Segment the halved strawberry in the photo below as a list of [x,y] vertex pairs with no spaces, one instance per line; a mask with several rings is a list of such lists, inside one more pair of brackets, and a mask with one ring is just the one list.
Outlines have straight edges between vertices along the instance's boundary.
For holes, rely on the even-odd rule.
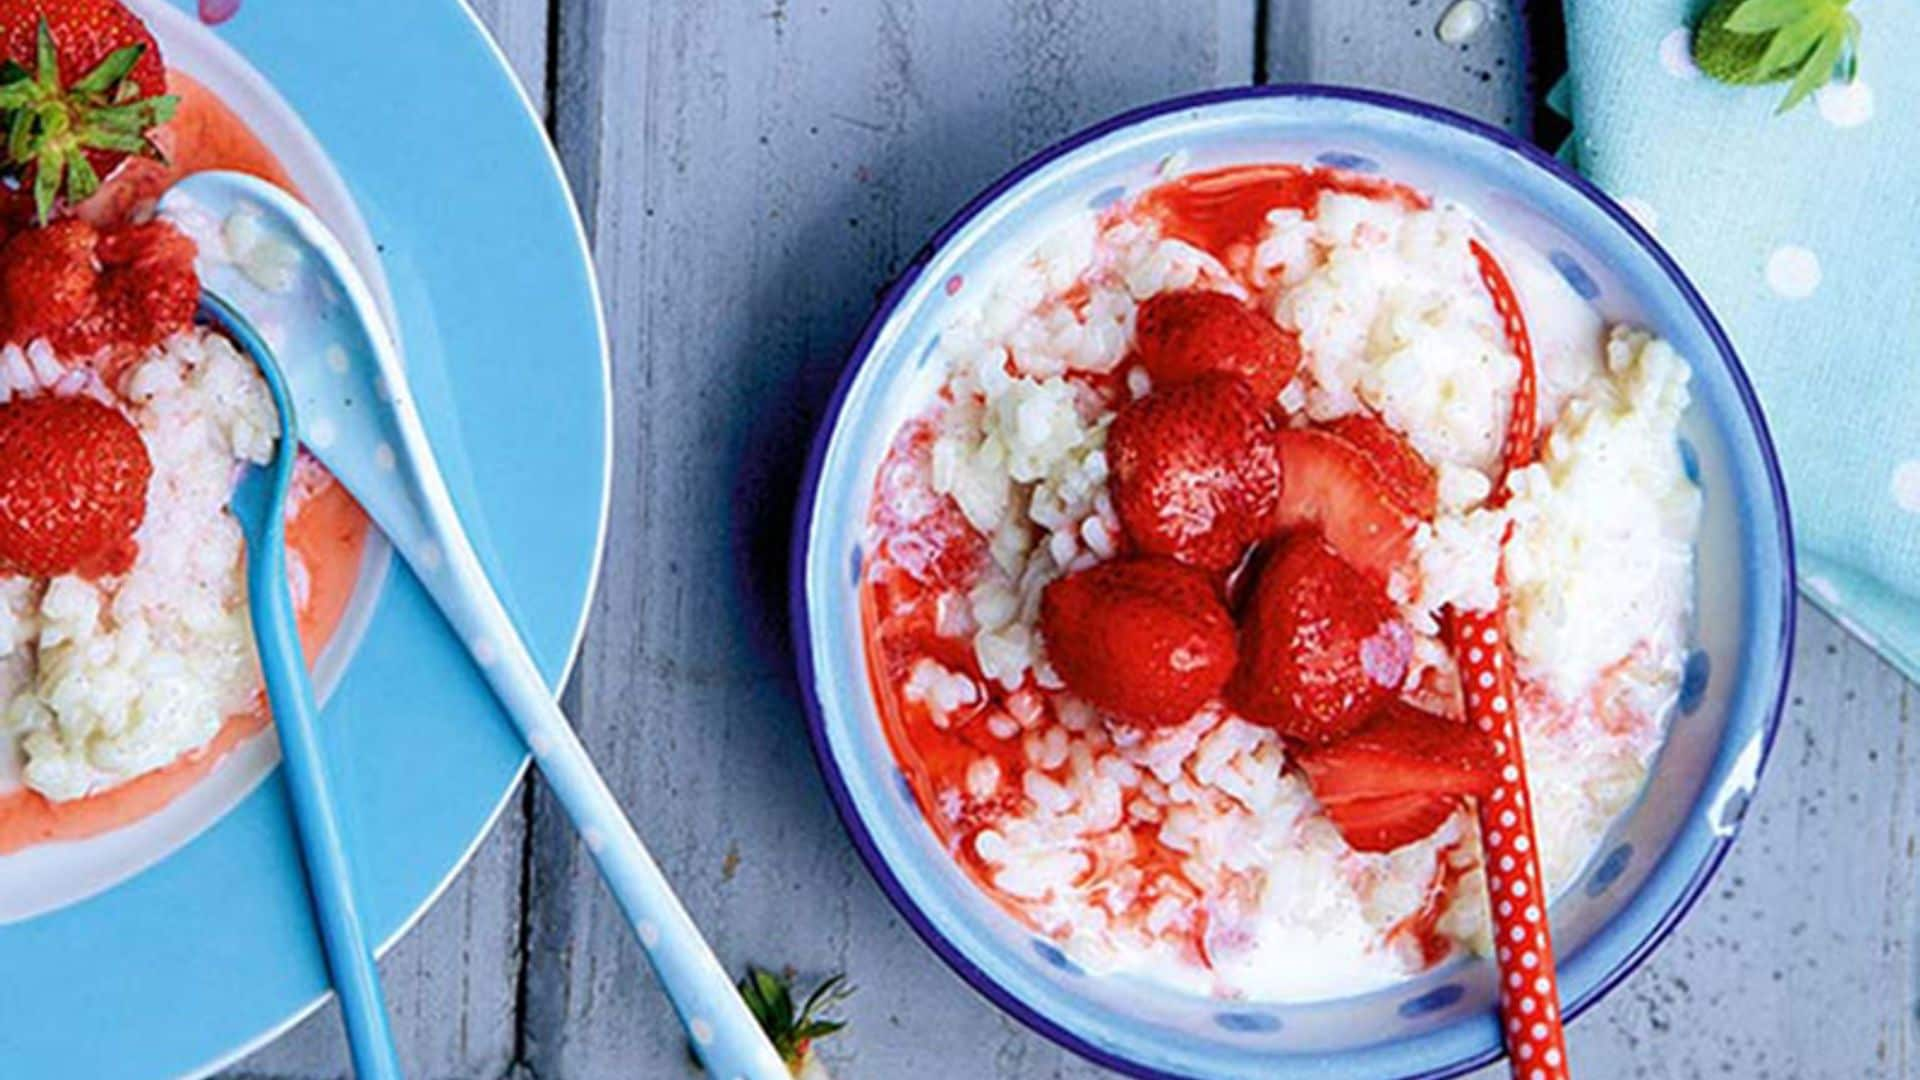
[[1417,519],[1402,506],[1365,452],[1342,437],[1325,431],[1305,429],[1282,431],[1275,440],[1286,485],[1272,518],[1277,531],[1312,527],[1321,531],[1332,548],[1354,567],[1382,584],[1408,560]]
[[1414,449],[1403,435],[1372,414],[1356,413],[1335,420],[1324,426],[1327,431],[1345,440],[1363,453],[1375,468],[1387,492],[1408,512],[1422,519],[1431,519],[1436,513],[1438,501],[1438,478],[1435,468]]
[[161,157],[148,134],[174,116],[179,99],[167,95],[166,68],[156,41],[143,22],[118,0],[11,0],[0,4],[0,115],[7,129],[0,167],[31,193],[40,222],[46,222],[61,197],[74,204],[91,196],[118,165],[131,156]]
[[1217,374],[1154,393],[1123,408],[1110,427],[1107,448],[1114,504],[1126,534],[1135,549],[1213,571],[1227,570],[1239,562],[1251,544],[1265,535],[1282,487],[1282,472],[1267,415],[1243,378]]
[[1471,725],[1433,714],[1396,700],[1388,700],[1359,728],[1333,744],[1300,749],[1295,755],[1318,799],[1325,804],[1409,794],[1477,796],[1487,793],[1497,780],[1498,762],[1489,737]]
[[1498,760],[1488,737],[1470,726],[1391,700],[1360,728],[1332,745],[1298,748],[1293,756],[1330,820],[1357,851],[1388,851],[1430,835],[1458,806],[1460,797],[1483,797],[1497,781]]
[[1156,387],[1175,387],[1216,371],[1244,377],[1261,405],[1269,405],[1294,375],[1302,356],[1297,334],[1285,330],[1231,296],[1216,292],[1192,290],[1159,294],[1142,305],[1138,313],[1136,351]]
[[1401,795],[1351,800],[1323,808],[1327,817],[1339,831],[1350,847],[1357,851],[1378,853],[1392,851],[1425,838],[1445,823],[1459,807],[1459,800],[1453,797],[1415,793]]
[[1413,638],[1380,588],[1342,561],[1314,532],[1300,532],[1288,538],[1269,557],[1242,615],[1239,667],[1229,692],[1232,703],[1248,719],[1271,727],[1290,738],[1308,742],[1325,742],[1340,738],[1361,725],[1400,686],[1411,660]]
[[70,573],[92,576],[125,572],[136,554],[133,537],[143,520],[152,467],[144,441],[135,426],[120,412],[91,398],[43,396],[0,404],[0,572],[46,577]]
[[1051,664],[1072,691],[1090,703],[1121,718],[1147,724],[1180,723],[1220,691],[1234,670],[1236,647],[1232,621],[1207,575],[1166,559],[1125,557],[1088,568],[1051,583],[1043,593],[1041,627]]

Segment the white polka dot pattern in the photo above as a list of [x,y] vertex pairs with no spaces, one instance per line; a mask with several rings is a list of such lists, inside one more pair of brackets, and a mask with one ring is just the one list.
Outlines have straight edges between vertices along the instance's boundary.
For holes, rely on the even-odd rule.
[[[1483,662],[1476,668],[1457,645],[1454,654],[1462,659],[1462,673],[1489,673],[1495,678],[1491,692],[1467,682],[1466,698],[1468,718],[1503,744],[1503,774],[1511,778],[1478,805],[1489,896],[1496,899],[1493,910],[1496,939],[1511,945],[1501,958],[1508,977],[1499,984],[1502,1015],[1544,1020],[1527,1026],[1511,1023],[1507,1027],[1507,1048],[1515,1061],[1539,1062],[1549,1080],[1566,1077],[1564,1039],[1560,1023],[1550,930],[1544,909],[1527,898],[1544,896],[1531,813],[1524,808],[1525,774],[1515,712],[1494,713],[1489,704],[1495,695],[1512,696],[1513,669],[1504,643],[1483,650]],[[1504,609],[1489,613],[1454,613],[1451,629],[1455,642],[1481,638],[1491,628],[1498,636]]]
[[[1499,983],[1507,1046],[1516,1076],[1552,1080],[1568,1079],[1549,921],[1541,902],[1545,895],[1527,794],[1527,783],[1518,725],[1513,667],[1505,632],[1505,570],[1500,573],[1501,603],[1491,612],[1450,612],[1447,629],[1460,675],[1467,718],[1490,737],[1501,760],[1500,783],[1477,806],[1495,940],[1502,943],[1497,953],[1505,978]],[[1483,280],[1505,325],[1509,346],[1522,364],[1507,431],[1503,467],[1507,472],[1533,461],[1536,443],[1536,394],[1530,337],[1516,295],[1492,254],[1476,241],[1471,244]],[[1492,499],[1504,500],[1504,476]]]
[[[1536,435],[1536,367],[1530,338],[1516,292],[1490,250],[1477,240],[1471,240],[1469,246],[1497,313],[1501,317],[1510,348],[1519,361],[1520,371],[1503,448],[1503,459],[1510,471],[1513,464],[1531,461],[1534,455]],[[1505,480],[1504,474],[1494,486],[1495,498],[1501,498]],[[1486,644],[1491,645],[1501,637],[1490,629],[1485,636]]]

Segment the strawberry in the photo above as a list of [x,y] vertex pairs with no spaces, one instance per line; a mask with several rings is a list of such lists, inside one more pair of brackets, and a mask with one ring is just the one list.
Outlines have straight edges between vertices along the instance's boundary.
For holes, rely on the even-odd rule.
[[1430,520],[1436,513],[1438,501],[1438,482],[1436,469],[1408,443],[1404,436],[1377,417],[1369,414],[1352,414],[1327,424],[1324,430],[1343,439],[1361,452],[1373,466],[1387,494],[1397,502],[1403,510],[1421,519]]
[[1156,387],[1183,385],[1211,372],[1235,373],[1246,379],[1260,404],[1270,405],[1298,368],[1302,356],[1297,334],[1285,330],[1226,294],[1194,290],[1159,294],[1142,305],[1138,313],[1136,351]]
[[1390,700],[1364,725],[1331,745],[1298,748],[1294,756],[1325,813],[1355,850],[1389,851],[1429,835],[1458,807],[1460,797],[1483,797],[1497,781],[1498,761],[1489,737],[1469,726]]
[[142,347],[153,344],[190,325],[199,306],[200,286],[195,268],[196,244],[170,223],[157,220],[104,233],[99,247],[104,272],[101,291],[102,333],[106,342]]
[[1349,566],[1314,532],[1300,532],[1286,539],[1268,558],[1242,616],[1239,667],[1229,691],[1230,701],[1244,716],[1294,739],[1312,743],[1336,740],[1357,728],[1391,695],[1405,677],[1411,659],[1412,637],[1379,587]]
[[1177,724],[1219,693],[1234,669],[1236,651],[1233,623],[1207,574],[1163,558],[1125,557],[1085,569],[1049,584],[1042,597],[1041,628],[1052,665],[1071,690],[1089,703],[1123,719],[1145,724]]
[[1467,724],[1428,712],[1390,698],[1366,722],[1340,740],[1327,745],[1301,748],[1295,755],[1320,802],[1329,805],[1355,800],[1417,793],[1456,796],[1486,795],[1497,779],[1498,761],[1488,736]]
[[1415,793],[1401,795],[1356,799],[1325,807],[1323,811],[1352,849],[1364,852],[1388,852],[1425,838],[1446,822],[1459,807],[1459,799],[1445,796]]
[[58,351],[71,356],[87,356],[110,344],[144,348],[191,324],[199,302],[199,282],[194,268],[195,244],[168,223],[156,221],[102,232],[75,218],[21,231],[0,248],[0,341],[23,343],[45,336]]
[[41,337],[53,337],[91,317],[97,307],[99,270],[97,259],[98,234],[91,226],[77,220],[65,220],[40,228],[25,229],[0,248],[0,313],[6,313],[6,322],[0,325],[6,339],[22,343]]
[[173,117],[179,100],[166,94],[166,67],[157,43],[143,22],[117,0],[11,0],[0,6],[0,106],[9,134],[3,157],[6,174],[32,192],[38,218],[45,223],[61,197],[74,204],[91,196],[114,170],[131,155],[161,157],[148,134]]
[[1343,560],[1381,584],[1409,559],[1411,540],[1418,522],[1394,494],[1395,489],[1362,449],[1338,435],[1323,431],[1305,429],[1282,431],[1276,440],[1286,485],[1272,519],[1276,530],[1316,527]]
[[136,553],[133,536],[144,518],[152,467],[142,436],[121,412],[88,397],[42,397],[0,404],[0,571],[40,578],[72,573],[94,576],[125,572]]
[[1282,473],[1267,417],[1245,380],[1227,375],[1210,375],[1194,382],[1157,392],[1125,406],[1110,426],[1107,448],[1114,505],[1128,539],[1142,553],[1167,556],[1204,570],[1219,571],[1236,566],[1252,543],[1264,536],[1281,491]]

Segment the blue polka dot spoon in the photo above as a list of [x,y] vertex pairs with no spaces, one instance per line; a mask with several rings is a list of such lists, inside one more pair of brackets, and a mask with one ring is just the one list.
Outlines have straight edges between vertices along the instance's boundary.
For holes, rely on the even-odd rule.
[[281,422],[274,455],[266,465],[247,469],[230,502],[246,536],[248,601],[261,669],[283,754],[286,781],[326,961],[338,995],[356,1075],[361,1080],[399,1080],[403,1075],[390,1031],[377,965],[367,938],[351,880],[351,862],[317,728],[319,712],[301,644],[287,577],[285,511],[298,454],[299,424],[283,374],[270,349],[250,322],[217,296],[207,292],[201,303],[201,321],[219,330],[258,365]]
[[337,240],[309,210],[276,188],[237,173],[202,173],[182,180],[160,202],[160,212],[204,238],[200,271],[204,287],[248,315],[268,335],[280,357],[306,446],[351,492],[423,583],[521,731],[556,798],[571,816],[691,1037],[694,1050],[715,1080],[784,1080],[788,1072],[643,844],[559,708],[468,541],[413,403],[401,359],[369,291]]

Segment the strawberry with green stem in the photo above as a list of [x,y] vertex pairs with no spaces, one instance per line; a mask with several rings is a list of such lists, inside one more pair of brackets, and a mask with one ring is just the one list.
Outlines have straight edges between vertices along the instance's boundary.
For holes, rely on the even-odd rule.
[[835,1034],[847,1026],[845,1020],[825,1019],[822,1014],[847,1000],[853,991],[844,974],[837,974],[821,982],[796,1009],[790,978],[751,966],[738,986],[743,999],[795,1077],[825,1076],[824,1071],[813,1056],[813,1047],[816,1040]]
[[166,94],[166,70],[157,43],[144,24],[117,0],[43,0],[30,6],[37,14],[0,7],[0,127],[6,138],[0,153],[0,174],[14,187],[30,191],[37,218],[44,224],[61,198],[75,204],[91,196],[121,163],[132,156],[163,157],[150,134],[174,116],[179,99]]
[[1837,67],[1844,80],[1851,82],[1856,74],[1861,22],[1849,9],[1850,0],[1716,0],[1706,11],[1694,33],[1692,51],[1696,63],[1705,73],[1727,84],[1748,85],[1793,80],[1778,112],[1789,111],[1831,80]]

